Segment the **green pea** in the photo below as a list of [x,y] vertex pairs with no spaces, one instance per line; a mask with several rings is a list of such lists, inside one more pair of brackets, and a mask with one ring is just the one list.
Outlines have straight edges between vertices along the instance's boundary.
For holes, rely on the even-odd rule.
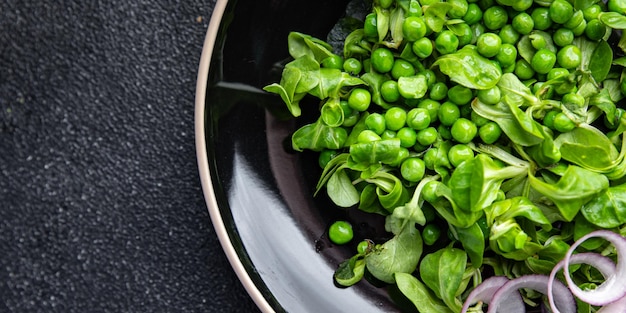
[[583,15],[585,19],[585,20],[590,21],[590,20],[598,18],[599,14],[603,11],[600,5],[596,4],[594,4],[584,9],[583,10]]
[[506,67],[512,65],[514,65],[517,59],[517,56],[518,52],[516,47],[512,44],[507,43],[503,43],[501,46],[499,51],[495,58],[499,62],[502,67]]
[[357,142],[362,143],[369,143],[381,140],[381,138],[375,131],[367,129],[360,131],[357,137]]
[[358,254],[364,254],[368,252],[371,248],[373,246],[373,242],[369,240],[362,240],[364,241],[360,241],[357,245],[357,247],[356,249]]
[[423,160],[419,158],[415,157],[409,157],[404,160],[401,164],[400,169],[401,176],[406,180],[410,182],[417,182],[421,180],[424,176],[426,168]]
[[447,95],[449,100],[458,105],[463,105],[467,104],[471,101],[473,97],[473,93],[471,89],[461,85],[455,85],[449,89]]
[[356,76],[360,74],[363,68],[362,62],[355,58],[349,58],[345,60],[344,61],[342,66],[344,71],[352,75]]
[[430,88],[429,97],[433,100],[439,101],[444,99],[447,97],[448,89],[447,85],[443,82],[437,82]]
[[483,13],[479,6],[475,3],[470,3],[469,2],[468,7],[466,14],[462,18],[468,25],[472,25],[477,23],[481,21]]
[[515,30],[519,33],[525,35],[530,33],[534,28],[534,21],[531,16],[527,13],[526,12],[522,12],[518,14],[512,19],[512,25]]
[[484,143],[488,144],[492,144],[496,142],[500,137],[502,133],[502,131],[500,127],[496,122],[490,121],[484,125],[479,128],[478,133],[479,136]]
[[563,24],[572,18],[574,11],[573,6],[566,0],[554,0],[549,7],[549,12],[551,20],[555,23]]
[[377,14],[373,12],[366,15],[363,28],[365,37],[373,40],[377,40],[378,38],[377,18]]
[[558,46],[562,47],[567,45],[572,44],[573,41],[575,36],[572,30],[567,28],[561,27],[554,32],[552,36],[553,42]]
[[435,181],[433,180],[426,183],[423,188],[422,193],[422,198],[426,201],[431,203],[435,202],[439,198],[437,195],[437,190],[440,183],[441,182]]
[[551,129],[554,129],[554,122],[556,115],[560,112],[556,110],[550,110],[545,114],[543,119],[542,121],[543,125]]
[[548,72],[547,79],[550,80],[555,79],[561,77],[567,76],[570,74],[568,70],[564,68],[558,67],[556,67],[554,68]]
[[464,144],[454,144],[448,151],[448,160],[454,167],[458,167],[462,163],[467,160],[474,158],[474,152],[468,145]]
[[442,103],[438,111],[438,119],[440,123],[447,126],[451,126],[456,120],[460,118],[461,114],[458,106],[451,102],[447,101]]
[[561,48],[557,53],[557,62],[561,68],[570,69],[576,68],[580,65],[582,61],[582,57],[581,50],[575,45],[568,45]]
[[430,114],[426,108],[414,108],[410,110],[407,114],[407,120],[406,122],[408,126],[416,130],[420,130],[424,129],[430,125],[431,121]]
[[568,105],[566,106],[580,107],[584,107],[585,103],[585,98],[582,96],[576,93],[568,93],[562,96],[562,103]]
[[493,6],[485,10],[483,14],[483,23],[486,28],[490,30],[496,30],[501,28],[508,23],[508,14],[504,8],[500,6]]
[[575,36],[580,36],[584,34],[586,29],[587,22],[583,19],[583,20],[579,25],[574,28],[572,28],[572,30]]
[[499,87],[498,86],[494,86],[494,87],[488,89],[480,90],[477,92],[477,96],[480,102],[490,105],[494,105],[500,102],[501,98],[501,92]]
[[585,34],[590,40],[597,41],[601,39],[605,36],[607,29],[605,25],[597,19],[593,19],[588,22],[586,27],[585,30]]
[[520,34],[511,24],[507,24],[500,29],[498,33],[500,37],[503,44],[507,44],[516,45],[519,40],[521,35]]
[[412,50],[416,56],[423,59],[429,57],[432,53],[434,48],[433,45],[432,41],[428,38],[426,37],[425,37],[415,40],[411,46]]
[[447,0],[447,4],[448,2],[451,6],[451,8],[448,12],[448,14],[451,18],[455,18],[458,19],[463,18],[466,14],[469,8],[468,1],[466,0]]
[[550,15],[549,8],[543,7],[538,7],[533,9],[531,13],[531,17],[533,18],[534,24],[534,28],[538,30],[545,30],[549,29],[552,25],[552,21],[550,17]]
[[325,68],[329,68],[342,70],[344,61],[342,57],[334,54],[330,56],[321,61],[321,66]]
[[454,122],[451,129],[452,138],[458,142],[463,143],[468,143],[472,141],[477,134],[478,130],[475,124],[469,120],[461,117]]
[[535,73],[531,65],[527,61],[523,59],[519,59],[516,63],[515,68],[515,73],[521,80],[525,80],[530,79],[535,75]]
[[476,44],[477,50],[480,54],[488,58],[496,56],[500,49],[502,42],[501,38],[497,34],[493,33],[484,33],[478,37]]
[[535,2],[532,0],[518,0],[513,3],[512,8],[517,11],[520,12],[528,10],[533,4]]
[[440,108],[441,104],[437,101],[432,99],[424,99],[418,103],[417,107],[426,109],[429,112],[431,123],[437,121],[438,119],[438,112]]
[[392,139],[396,138],[397,134],[395,131],[392,131],[387,129],[382,133],[381,138],[383,140]]
[[353,239],[353,231],[352,226],[349,222],[345,221],[336,221],[329,226],[328,233],[329,239],[334,243],[340,245],[345,244],[349,242]]
[[554,119],[553,124],[554,129],[560,132],[568,132],[572,130],[576,127],[575,123],[564,113],[563,112],[559,112],[555,115]]
[[384,114],[385,121],[387,128],[391,130],[396,131],[405,126],[407,116],[407,112],[403,109],[399,107],[393,107],[388,109]]
[[381,84],[380,91],[382,98],[387,102],[388,102],[392,103],[397,101],[400,99],[400,95],[397,81],[393,80],[387,80]]
[[371,58],[371,64],[374,69],[375,70],[380,73],[385,73],[390,72],[394,64],[394,56],[391,50],[387,48],[383,47],[379,47],[372,51]]
[[378,113],[375,112],[368,115],[365,119],[365,124],[366,128],[373,131],[378,135],[382,135],[386,128],[385,118],[382,114]]
[[417,133],[417,137],[416,139],[419,144],[423,146],[428,146],[436,142],[438,135],[437,129],[431,126],[430,126],[426,128],[418,131]]
[[546,74],[553,68],[556,63],[557,58],[554,52],[548,49],[539,49],[534,55],[531,61],[531,65],[533,69],[536,73],[542,74]]
[[397,79],[401,77],[407,77],[415,75],[416,72],[414,66],[409,62],[403,59],[396,59],[392,67],[391,72],[391,76],[395,79]]
[[618,13],[622,14],[626,14],[626,4],[624,1],[620,0],[608,0],[607,3],[607,7],[609,11]]
[[584,15],[582,11],[581,10],[577,10],[568,21],[563,24],[564,27],[570,29],[574,29],[580,25],[581,23],[585,22]]
[[402,25],[402,29],[404,37],[407,41],[413,42],[425,36],[427,32],[427,27],[424,21],[423,17],[414,16],[410,16],[405,18]]
[[402,147],[409,148],[415,145],[417,141],[417,135],[416,131],[412,128],[408,127],[403,127],[396,132],[396,136],[400,141],[401,148]]
[[354,88],[351,92],[348,98],[348,105],[353,109],[362,112],[368,109],[371,101],[371,94],[368,89],[360,88]]
[[444,54],[449,54],[454,52],[458,50],[459,45],[459,41],[457,36],[453,32],[449,30],[443,30],[435,39],[435,48],[439,53]]
[[426,245],[432,245],[440,238],[441,234],[441,230],[439,226],[436,224],[430,223],[426,225],[422,231],[422,236],[423,240]]
[[339,154],[336,150],[332,150],[326,149],[321,152],[320,153],[318,157],[318,163],[321,169],[325,168],[328,163],[336,156]]

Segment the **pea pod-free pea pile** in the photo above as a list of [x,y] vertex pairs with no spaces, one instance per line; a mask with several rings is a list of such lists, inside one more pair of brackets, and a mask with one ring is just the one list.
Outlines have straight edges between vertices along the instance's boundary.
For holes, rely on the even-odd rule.
[[[356,254],[337,269],[334,279],[343,286],[351,286],[370,274],[374,279],[397,286],[420,312],[460,312],[471,291],[489,276],[515,278],[550,274],[578,239],[600,230],[626,235],[626,116],[620,104],[626,93],[626,36],[622,39],[621,30],[626,28],[626,0],[612,1],[522,0],[435,1],[431,0],[379,0],[371,3],[371,10],[345,38],[340,54],[328,42],[294,31],[287,37],[292,61],[285,65],[280,83],[265,86],[265,90],[279,95],[296,118],[301,115],[300,101],[307,96],[321,100],[318,120],[297,130],[292,137],[293,149],[319,151],[322,173],[318,185],[339,208],[357,207],[363,211],[384,216],[391,239],[385,242],[362,241]],[[592,289],[606,279],[586,264],[571,268],[573,282]],[[598,253],[615,259],[617,252],[603,237],[592,236],[578,247],[579,251]],[[544,293],[526,289],[520,293],[527,306],[540,306]],[[594,312],[599,305],[578,301],[578,312]],[[469,309],[481,313],[484,300]]]

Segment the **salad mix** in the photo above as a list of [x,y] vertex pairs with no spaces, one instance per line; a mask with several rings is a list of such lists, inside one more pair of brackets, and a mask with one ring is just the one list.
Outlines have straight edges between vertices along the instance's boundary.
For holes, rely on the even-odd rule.
[[[626,27],[626,0],[453,0],[373,0],[363,16],[348,16],[357,26],[349,30],[339,46],[294,30],[287,38],[291,60],[284,67],[280,81],[263,88],[280,96],[293,116],[300,117],[303,97],[319,98],[319,117],[292,134],[292,149],[318,151],[322,172],[316,192],[325,191],[338,208],[355,208],[384,217],[386,230],[393,236],[385,243],[364,239],[353,256],[341,264],[333,276],[339,285],[352,286],[366,277],[395,286],[422,312],[525,312],[526,308],[543,306],[555,312],[589,312],[619,310],[626,300],[626,266],[617,256],[626,252],[626,116],[621,102],[626,94],[626,38],[620,34]],[[352,231],[345,222],[334,226],[330,235],[340,244],[352,240]]]

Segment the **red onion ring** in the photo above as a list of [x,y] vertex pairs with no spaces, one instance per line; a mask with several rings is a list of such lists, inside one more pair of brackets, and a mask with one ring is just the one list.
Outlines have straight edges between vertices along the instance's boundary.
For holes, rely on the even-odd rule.
[[[509,278],[502,276],[493,276],[486,279],[479,285],[470,292],[462,308],[461,313],[466,313],[470,306],[480,302],[488,304],[492,301],[493,296],[496,292],[500,288],[509,281]],[[501,312],[514,313],[524,313],[524,302],[518,291],[505,303],[499,308]]]
[[583,291],[574,283],[568,270],[564,270],[564,275],[569,288],[574,295],[581,300],[592,305],[603,306],[621,299],[626,295],[626,262],[622,262],[621,258],[626,254],[626,239],[620,235],[611,231],[605,230],[599,230],[590,233],[582,237],[573,244],[565,255],[564,261],[564,268],[568,268],[572,261],[573,253],[577,247],[589,238],[598,237],[602,238],[612,243],[616,249],[618,258],[614,274],[607,277],[605,281],[597,288],[593,290]]
[[[490,277],[470,292],[460,313],[466,313],[470,306],[481,301],[489,305],[487,313],[525,313],[525,305],[518,290],[524,288],[532,289],[547,295],[553,313],[568,312],[576,312],[576,301],[574,296],[585,302],[595,306],[603,306],[597,313],[624,313],[626,306],[626,261],[622,261],[622,256],[626,255],[626,238],[616,233],[606,230],[599,230],[590,233],[580,238],[570,247],[563,260],[557,263],[549,275],[526,275],[511,280],[503,276]],[[598,270],[606,280],[597,289],[585,291],[581,290],[573,281],[568,269],[572,264],[587,264]],[[612,243],[617,252],[618,257],[617,264],[607,257],[597,253],[587,252],[573,254],[577,247],[587,240],[594,237],[600,237]],[[567,285],[556,279],[556,274],[563,269]]]
[[[532,289],[544,294],[548,294],[548,288],[549,278],[547,275],[529,274],[511,280],[498,289],[496,293],[494,294],[487,313],[496,313],[501,303],[505,303],[515,291],[524,288]],[[558,280],[554,280],[552,286],[554,293],[554,299],[556,306],[565,312],[576,312],[577,307],[576,302],[571,292],[569,291],[567,286]],[[525,312],[524,306],[521,307],[521,312]]]
[[[592,266],[598,270],[602,274],[605,279],[615,274],[616,268],[615,263],[609,258],[596,253],[585,252],[587,253],[583,253],[573,254],[570,259],[570,264],[587,264]],[[553,313],[559,313],[560,311],[556,308],[552,292],[553,284],[556,279],[556,274],[565,267],[565,259],[564,259],[557,263],[551,272],[547,286],[548,292],[547,294],[550,306]]]
[[626,308],[626,297],[622,297],[622,298],[616,301],[604,306],[597,311],[597,313],[623,313],[625,308]]

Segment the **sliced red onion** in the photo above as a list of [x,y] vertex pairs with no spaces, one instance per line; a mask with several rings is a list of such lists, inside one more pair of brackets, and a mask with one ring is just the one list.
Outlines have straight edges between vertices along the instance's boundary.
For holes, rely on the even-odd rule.
[[[511,280],[498,289],[493,296],[490,304],[487,313],[505,312],[525,312],[525,308],[522,304],[521,311],[518,310],[521,308],[515,308],[515,311],[511,309],[504,310],[504,308],[500,308],[500,306],[510,301],[510,297],[518,290],[524,288],[532,289],[544,294],[548,294],[548,289],[549,277],[546,275],[540,275],[532,274],[519,277]],[[572,294],[568,289],[566,285],[557,280],[554,280],[552,287],[554,301],[559,309],[564,312],[576,312],[577,309],[576,302]]]
[[626,297],[622,297],[622,298],[616,301],[606,305],[601,308],[596,312],[598,313],[623,313],[625,308],[626,308]]
[[[496,291],[509,281],[509,278],[502,276],[493,276],[486,279],[479,285],[471,291],[467,298],[461,311],[461,313],[466,313],[470,306],[480,302],[488,304],[492,301],[492,298]],[[499,308],[501,312],[518,313],[516,312],[524,313],[524,302],[519,292],[516,292],[503,306]]]
[[565,255],[564,262],[564,268],[568,268],[572,261],[573,253],[577,247],[589,238],[598,237],[602,238],[612,243],[616,249],[618,257],[615,272],[612,276],[611,274],[597,289],[584,291],[577,286],[573,281],[568,270],[564,270],[564,276],[572,293],[581,300],[592,305],[603,306],[618,300],[626,295],[626,262],[622,262],[621,258],[626,254],[626,238],[616,233],[606,230],[599,230],[590,233],[582,237],[573,244]]
[[[577,264],[587,264],[592,266],[598,270],[603,276],[606,279],[614,274],[616,270],[615,263],[609,258],[596,253],[585,252],[587,253],[583,253],[573,254],[570,259],[570,265]],[[556,308],[554,299],[552,293],[553,284],[556,279],[556,274],[565,267],[565,258],[555,265],[550,275],[547,287],[548,291],[547,295],[552,313],[559,313],[560,311]]]

